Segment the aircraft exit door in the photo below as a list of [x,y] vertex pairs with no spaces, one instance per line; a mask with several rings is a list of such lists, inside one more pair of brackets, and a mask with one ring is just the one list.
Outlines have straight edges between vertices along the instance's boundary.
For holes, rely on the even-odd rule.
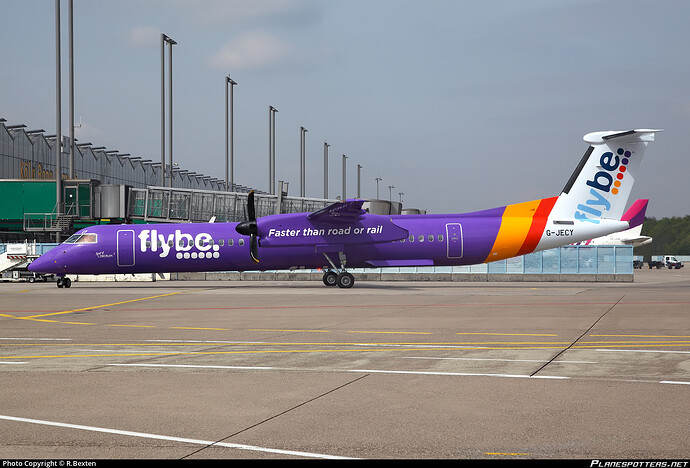
[[117,262],[118,266],[133,266],[135,263],[135,236],[133,230],[119,230],[117,233]]
[[462,225],[459,223],[446,223],[447,245],[447,258],[463,258],[463,240]]

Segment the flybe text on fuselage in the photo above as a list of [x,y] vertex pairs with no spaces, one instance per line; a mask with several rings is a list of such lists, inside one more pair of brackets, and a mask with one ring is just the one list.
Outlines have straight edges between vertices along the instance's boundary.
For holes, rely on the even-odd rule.
[[[618,193],[628,160],[631,155],[630,151],[619,148],[616,155],[609,151],[602,154],[600,158],[598,168],[604,169],[595,173],[591,180],[586,180],[586,185],[590,187],[589,194],[590,198],[587,199],[584,204],[579,203],[573,217],[577,220],[597,224],[599,224],[604,211],[609,211],[611,208],[611,203],[608,199],[609,194],[615,195]],[[618,169],[619,171],[615,178],[612,172]]]
[[166,235],[158,232],[156,229],[150,230],[146,229],[141,231],[138,235],[140,242],[140,251],[143,253],[147,251],[157,252],[160,249],[159,257],[164,258],[168,256],[173,248],[177,254],[190,251],[193,247],[202,252],[214,251],[214,255],[217,259],[219,249],[218,245],[211,242],[213,238],[210,234],[203,232],[193,235],[185,233],[178,229],[174,232]]

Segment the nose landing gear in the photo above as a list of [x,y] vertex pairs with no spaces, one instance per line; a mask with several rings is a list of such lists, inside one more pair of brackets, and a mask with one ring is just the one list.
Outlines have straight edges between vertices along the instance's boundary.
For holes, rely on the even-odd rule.
[[70,278],[66,277],[58,277],[57,282],[57,287],[60,288],[70,288],[72,283]]

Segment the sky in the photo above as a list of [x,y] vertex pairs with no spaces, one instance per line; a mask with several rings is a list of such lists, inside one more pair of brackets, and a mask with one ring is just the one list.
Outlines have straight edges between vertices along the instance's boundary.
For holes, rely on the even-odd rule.
[[[160,161],[160,33],[173,37],[173,156],[182,168],[225,179],[225,76],[234,79],[234,182],[268,192],[269,105],[276,107],[276,179],[288,181],[290,195],[299,195],[300,127],[306,127],[306,197],[323,197],[323,145],[329,143],[329,197],[341,195],[342,155],[347,155],[347,199],[356,196],[357,165],[361,165],[361,197],[370,198],[380,197],[433,213],[460,213],[559,195],[588,146],[581,138],[588,132],[640,128],[664,129],[648,147],[630,198],[650,198],[647,216],[661,217],[690,215],[690,159],[685,145],[690,126],[690,3],[685,0],[487,0],[416,0],[74,0],[74,53],[76,138],[154,161]],[[55,133],[55,8],[52,0],[2,1],[0,23],[0,118]],[[62,0],[62,131],[68,135],[68,97],[67,0]]]

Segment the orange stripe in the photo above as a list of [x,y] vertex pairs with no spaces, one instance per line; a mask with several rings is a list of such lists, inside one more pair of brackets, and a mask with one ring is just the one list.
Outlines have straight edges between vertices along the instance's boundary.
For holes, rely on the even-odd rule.
[[502,217],[501,225],[492,249],[485,262],[499,260],[516,256],[518,251],[522,246],[531,226],[532,219],[541,201],[542,200],[535,200],[533,201],[505,206],[506,207]]
[[530,253],[536,248],[540,240],[547,222],[548,217],[558,197],[550,197],[552,198],[542,199],[534,215],[530,229],[522,246],[518,252],[518,256]]

